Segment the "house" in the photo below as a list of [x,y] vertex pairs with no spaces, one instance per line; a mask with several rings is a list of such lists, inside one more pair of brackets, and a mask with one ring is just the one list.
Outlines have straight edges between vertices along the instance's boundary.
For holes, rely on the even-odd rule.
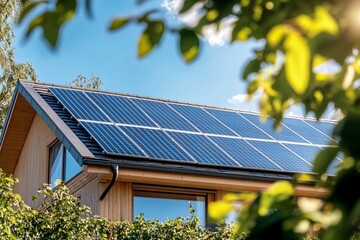
[[[298,172],[311,172],[311,160],[318,151],[332,142],[330,134],[335,122],[291,117],[285,117],[281,132],[273,131],[271,119],[263,124],[259,121],[259,115],[255,113],[129,95],[23,81],[18,81],[10,110],[4,126],[0,141],[0,167],[7,173],[19,179],[20,183],[15,186],[15,192],[19,193],[28,204],[35,206],[38,202],[30,200],[44,182],[53,184],[56,179],[64,180],[74,195],[80,197],[81,203],[91,207],[94,214],[101,215],[113,220],[133,220],[133,217],[142,212],[149,218],[162,218],[188,214],[189,200],[202,221],[206,220],[206,208],[208,203],[220,199],[226,192],[255,191],[263,190],[277,180],[289,180]],[[313,188],[310,183],[297,186],[296,194],[300,196],[322,197],[326,192]],[[329,169],[329,174],[333,173],[334,169]]]

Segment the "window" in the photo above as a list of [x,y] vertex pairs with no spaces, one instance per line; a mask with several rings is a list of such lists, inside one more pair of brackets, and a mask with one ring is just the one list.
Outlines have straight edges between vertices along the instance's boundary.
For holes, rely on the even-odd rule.
[[82,168],[76,161],[72,156],[66,149],[63,144],[57,141],[51,145],[49,151],[50,155],[49,168],[49,182],[53,188],[55,185],[55,181],[58,179],[63,180],[65,183],[81,172]]
[[196,212],[197,217],[200,219],[200,225],[205,227],[206,220],[207,193],[203,192],[197,192],[178,190],[168,191],[162,188],[145,189],[147,188],[137,189],[135,186],[134,191],[134,210],[133,212],[134,218],[143,212],[145,219],[157,219],[165,223],[166,218],[174,219],[181,216],[184,217],[188,217],[191,215],[189,210],[190,204]]

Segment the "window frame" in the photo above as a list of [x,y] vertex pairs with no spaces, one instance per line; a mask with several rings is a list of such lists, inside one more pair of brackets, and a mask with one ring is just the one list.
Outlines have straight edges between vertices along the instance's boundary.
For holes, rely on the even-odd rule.
[[60,143],[61,152],[62,156],[60,162],[61,160],[61,181],[65,183],[69,182],[70,181],[82,172],[82,170],[78,173],[66,181],[65,182],[66,174],[66,154],[67,150],[64,145],[64,144],[59,141],[60,140],[56,138],[49,143],[47,147],[48,153],[48,159],[47,161],[48,165],[47,170],[48,168],[48,178],[47,176],[48,182],[51,186],[52,185],[51,178],[51,160],[52,148],[58,143]]
[[[209,203],[214,201],[216,192],[215,190],[202,189],[188,188],[181,187],[165,186],[154,185],[140,184],[132,183],[132,203],[133,201],[132,208],[132,220],[135,221],[134,211],[135,213],[135,206],[134,201],[136,196],[140,196],[135,194],[136,192],[140,192],[144,193],[143,196],[150,197],[168,199],[185,199],[181,197],[189,196],[195,196],[205,197],[205,228],[210,223],[208,217],[208,209]],[[165,196],[177,196],[180,198],[169,198]]]

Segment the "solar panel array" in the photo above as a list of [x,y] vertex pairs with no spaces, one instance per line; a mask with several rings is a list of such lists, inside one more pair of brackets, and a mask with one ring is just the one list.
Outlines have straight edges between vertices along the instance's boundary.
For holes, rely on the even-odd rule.
[[[222,166],[239,167],[250,169],[256,169],[293,172],[311,172],[312,161],[317,152],[332,143],[331,133],[334,123],[285,117],[280,132],[273,130],[273,120],[269,119],[264,123],[260,121],[259,116],[255,114],[239,112],[234,110],[226,110],[150,99],[74,89],[51,87],[50,90],[57,99],[81,125],[101,147],[105,154],[136,157],[187,163]],[[328,173],[334,173],[333,167]]]

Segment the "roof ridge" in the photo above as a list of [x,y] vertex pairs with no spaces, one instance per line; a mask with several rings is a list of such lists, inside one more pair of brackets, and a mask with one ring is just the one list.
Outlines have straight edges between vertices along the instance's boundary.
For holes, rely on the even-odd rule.
[[[220,110],[223,110],[235,112],[248,114],[261,115],[261,113],[256,111],[236,109],[234,108],[221,107],[212,105],[201,104],[182,101],[179,101],[168,99],[157,98],[153,97],[134,94],[123,93],[105,90],[99,90],[73,86],[58,84],[42,82],[35,82],[27,80],[20,80],[23,82],[27,82],[34,85],[42,85],[46,87],[56,87],[69,89],[84,90],[92,92],[95,92],[107,94],[111,94],[119,96],[123,96],[137,98],[164,102],[177,104],[181,104],[191,106],[209,108]],[[315,117],[305,116],[301,116],[289,114],[282,115],[286,118],[292,118],[306,120],[311,120],[330,123],[337,123],[338,121],[330,119],[324,118],[320,118],[318,121]]]

